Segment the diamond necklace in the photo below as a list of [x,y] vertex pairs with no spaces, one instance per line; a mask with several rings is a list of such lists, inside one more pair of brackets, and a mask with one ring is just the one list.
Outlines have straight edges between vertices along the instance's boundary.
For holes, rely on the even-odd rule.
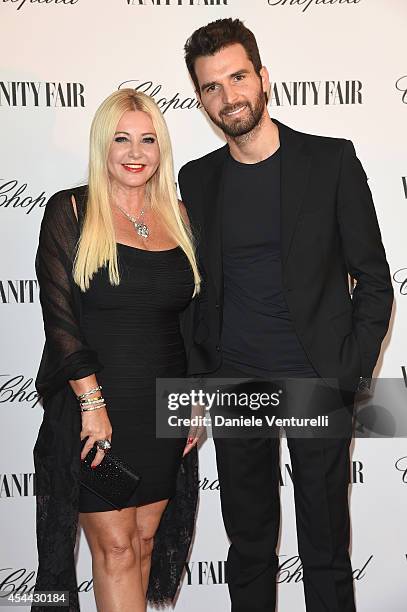
[[118,205],[116,204],[117,208],[133,223],[137,234],[143,238],[148,238],[149,234],[149,229],[146,224],[142,222],[142,218],[145,212],[144,208],[140,212],[138,219],[134,217]]

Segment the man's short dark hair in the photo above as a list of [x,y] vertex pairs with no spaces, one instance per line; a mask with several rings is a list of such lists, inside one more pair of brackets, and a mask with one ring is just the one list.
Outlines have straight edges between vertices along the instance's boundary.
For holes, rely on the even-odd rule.
[[260,71],[262,67],[258,46],[254,35],[249,29],[245,27],[242,21],[238,19],[227,18],[217,20],[194,31],[184,46],[186,64],[190,75],[197,91],[200,91],[199,85],[195,70],[195,60],[200,57],[213,55],[220,50],[228,46],[235,44],[241,44],[244,48],[247,54],[248,58],[252,63],[256,72],[260,77]]

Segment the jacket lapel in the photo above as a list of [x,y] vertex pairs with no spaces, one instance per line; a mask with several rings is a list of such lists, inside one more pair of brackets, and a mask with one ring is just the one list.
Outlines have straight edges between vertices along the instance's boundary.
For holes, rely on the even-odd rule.
[[286,263],[289,253],[294,233],[304,196],[310,169],[311,157],[307,150],[304,140],[301,134],[292,130],[278,121],[273,119],[279,129],[280,139],[281,171],[281,252],[282,266]]

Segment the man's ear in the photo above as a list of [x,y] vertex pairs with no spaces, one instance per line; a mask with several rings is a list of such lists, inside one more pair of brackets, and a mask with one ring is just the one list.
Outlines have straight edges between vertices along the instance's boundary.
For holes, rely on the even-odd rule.
[[266,94],[267,100],[269,100],[271,87],[269,75],[267,68],[263,65],[260,71],[260,76],[262,83],[263,92]]

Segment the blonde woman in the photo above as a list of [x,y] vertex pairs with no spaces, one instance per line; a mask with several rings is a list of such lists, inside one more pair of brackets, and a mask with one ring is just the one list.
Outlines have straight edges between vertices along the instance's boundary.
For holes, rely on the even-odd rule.
[[[129,89],[113,93],[100,105],[91,126],[88,186],[61,191],[48,200],[42,224],[36,263],[46,339],[36,387],[43,397],[44,417],[34,450],[37,479],[37,539],[39,562],[36,590],[69,591],[69,612],[79,611],[74,553],[78,516],[92,554],[93,586],[98,612],[145,612],[147,599],[159,604],[174,598],[191,539],[197,495],[196,439],[157,439],[155,433],[155,378],[184,376],[186,360],[179,316],[199,289],[200,281],[186,211],[176,197],[170,140],[164,120],[152,98]],[[116,455],[128,462],[143,479],[127,506],[119,511],[79,484],[80,463],[96,441],[107,441]],[[106,451],[98,449],[92,465],[101,463]],[[83,410],[93,399],[92,410]]]

